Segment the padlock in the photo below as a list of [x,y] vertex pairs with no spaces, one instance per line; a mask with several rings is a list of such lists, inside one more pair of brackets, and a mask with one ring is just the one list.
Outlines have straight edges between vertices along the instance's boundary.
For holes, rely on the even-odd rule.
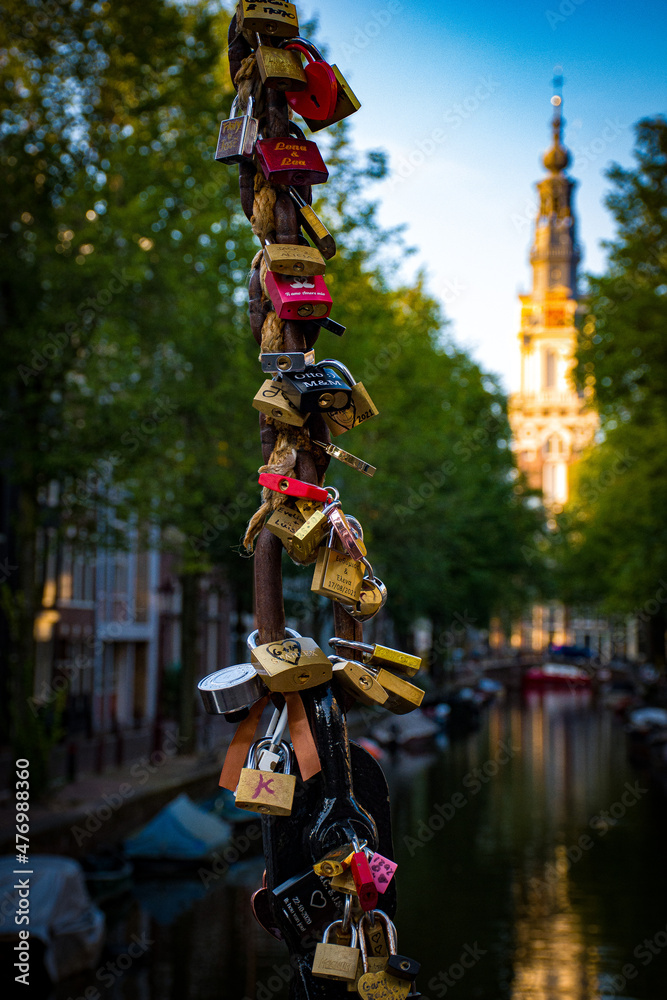
[[386,602],[387,598],[387,589],[383,582],[373,574],[372,567],[368,560],[363,559],[368,575],[363,578],[359,601],[352,607],[346,609],[355,620],[362,622],[370,620],[379,612]]
[[356,898],[357,892],[354,878],[348,866],[344,871],[332,877],[331,882],[332,888],[345,895]]
[[296,776],[291,775],[291,753],[288,744],[282,742],[284,772],[280,773],[276,770],[270,771],[259,770],[256,766],[256,756],[261,744],[267,743],[264,739],[253,744],[249,753],[248,766],[242,769],[235,797],[237,807],[267,815],[282,816],[289,816],[291,813],[296,781]]
[[328,171],[315,142],[306,139],[303,132],[291,121],[288,127],[294,136],[259,139],[255,147],[257,161],[264,175],[272,184],[301,185],[324,183],[328,178]]
[[326,359],[319,364],[330,369],[332,368],[346,378],[351,389],[351,398],[348,407],[326,414],[324,419],[332,435],[337,436],[375,416],[379,413],[365,388],[361,382],[355,383],[351,374],[347,368],[339,362],[333,359]]
[[244,115],[235,115],[235,111],[238,111],[239,98],[236,94],[231,109],[231,119],[221,122],[219,136],[215,157],[215,161],[231,164],[243,161],[252,157],[258,132],[258,120],[252,117],[253,107],[253,98],[249,97],[247,109]]
[[344,872],[346,867],[343,863],[354,851],[354,846],[351,842],[330,851],[318,862],[313,865],[313,869],[317,874],[331,878]]
[[375,919],[375,915],[376,911],[371,911],[363,914],[362,921],[362,926],[366,937],[369,956],[384,959],[385,963],[389,953],[386,937],[381,922]]
[[304,873],[294,876],[275,888],[272,893],[275,909],[281,912],[283,919],[298,938],[303,950],[313,950],[315,946],[315,936],[320,936],[329,924],[340,917],[344,910],[344,897],[333,888],[329,879],[318,875],[310,868]]
[[383,920],[387,937],[389,953],[387,958],[383,959],[384,967],[373,972],[369,971],[364,973],[357,981],[357,993],[365,1000],[403,1000],[407,997],[411,987],[410,981],[396,976],[393,971],[389,971],[389,963],[393,956],[403,960],[405,956],[396,956],[397,947],[395,927],[383,911],[377,910],[372,912],[375,919],[379,918]]
[[360,953],[356,946],[357,940],[357,933],[355,924],[350,924],[351,942],[349,946],[330,944],[329,938],[337,927],[343,929],[343,921],[334,921],[325,929],[322,942],[317,945],[311,971],[314,976],[345,982],[353,981],[356,977]]
[[331,487],[325,488],[291,477],[285,476],[275,473],[264,472],[259,474],[258,483],[262,486],[284,495],[296,498],[305,498],[312,501],[330,503],[332,498],[338,499],[338,491]]
[[369,859],[369,864],[375,885],[379,893],[384,894],[389,886],[393,878],[398,865],[394,862],[375,851]]
[[358,898],[362,909],[366,912],[374,909],[378,900],[378,893],[368,859],[364,850],[359,849],[354,852],[351,864],[351,870],[354,880]]
[[[308,520],[316,510],[322,510],[322,504],[323,503],[306,498],[296,497],[294,501],[304,520]],[[327,493],[338,493],[332,488],[327,488]]]
[[243,663],[229,666],[209,674],[197,683],[206,713],[216,715],[234,713],[250,706],[267,694],[267,689],[252,663]]
[[273,510],[265,522],[265,527],[280,539],[286,547],[292,542],[295,534],[304,524],[304,520],[300,512],[296,508],[282,504]]
[[384,926],[389,952],[386,969],[387,973],[408,984],[406,995],[409,991],[411,983],[419,973],[421,966],[419,962],[406,956],[397,954],[397,937],[395,925],[383,910],[375,910],[374,915]]
[[290,553],[302,560],[309,559],[313,554],[322,541],[329,528],[329,522],[322,509],[317,509],[307,520],[302,522],[290,539]]
[[286,629],[290,636],[286,639],[257,646],[257,629],[248,638],[248,644],[251,651],[251,659],[255,666],[260,677],[270,691],[283,693],[304,690],[326,682],[333,677],[333,665],[316,643],[310,638],[302,637],[292,629]]
[[263,372],[271,374],[275,373],[279,374],[286,371],[295,370],[304,370],[306,366],[315,363],[315,355],[313,350],[308,352],[264,352],[260,354],[260,361]]
[[353,660],[347,660],[333,656],[333,677],[340,683],[343,688],[357,700],[366,705],[384,705],[388,698],[387,693],[374,675],[361,664]]
[[385,666],[398,671],[412,678],[419,670],[422,662],[421,658],[413,654],[409,654],[376,643],[372,644],[332,637],[328,643],[335,648],[344,647],[345,650],[352,649],[361,653],[360,659],[365,663],[374,666]]
[[340,551],[340,542],[337,538],[334,528],[332,527],[327,545],[320,545],[311,586],[312,592],[346,603],[356,603],[359,599],[364,570],[362,564]]
[[379,682],[388,694],[388,698],[385,707],[395,714],[407,714],[420,706],[425,694],[424,690],[384,668],[368,668],[374,671]]
[[297,209],[300,224],[307,235],[326,259],[332,259],[336,253],[336,244],[334,238],[319,218],[311,206],[303,198],[295,188],[289,187],[289,193]]
[[245,30],[275,37],[285,38],[298,37],[299,29],[297,11],[295,5],[287,0],[267,0],[263,2],[259,0],[241,0],[238,6],[237,25],[239,31]]
[[[335,530],[344,552],[356,561],[364,560],[367,553],[366,547],[363,541],[363,533],[357,519],[350,517],[349,522],[345,515],[338,500],[334,500],[324,508],[324,513]],[[353,529],[352,524],[358,526]]]
[[351,396],[351,390],[346,381],[331,366],[317,365],[307,366],[302,372],[284,372],[283,377],[283,391],[301,412],[324,412],[334,409],[341,409],[348,406]]
[[[360,959],[356,978],[353,983],[349,983],[347,988],[348,992],[358,992],[358,980],[364,973],[383,971],[387,961],[387,953],[386,944],[383,953],[372,949],[371,939],[367,937],[365,932],[367,920],[374,912],[363,913],[360,920],[357,924],[358,943],[360,952]],[[372,925],[372,929],[375,933],[375,940],[379,932],[384,942],[384,936],[379,921]]]
[[326,264],[320,252],[314,247],[305,245],[268,243],[263,247],[263,254],[268,270],[274,273],[290,275],[323,275],[326,270]]
[[312,133],[332,125],[355,113],[362,106],[337,66],[333,64],[331,68],[336,79],[337,87],[336,100],[333,112],[327,119],[323,120],[306,117],[304,119]]
[[368,463],[345,451],[334,444],[329,444],[313,439],[313,442],[323,449],[327,454],[370,477],[373,477],[377,469]]
[[304,276],[304,277],[281,275],[267,270],[264,281],[266,291],[279,318],[284,319],[301,320],[325,318],[331,309],[332,300],[324,279],[321,275]]
[[252,401],[253,407],[268,416],[283,423],[295,426],[302,427],[310,414],[300,412],[282,392],[282,381],[278,379],[269,379],[264,382]]
[[289,52],[282,48],[259,44],[255,52],[260,79],[266,88],[281,91],[289,90],[295,92],[305,89],[307,85],[307,78],[298,55],[294,52]]
[[328,120],[334,114],[337,100],[337,79],[332,67],[326,62],[313,44],[298,36],[280,44],[284,48],[302,53],[306,58],[305,72],[307,83],[305,88],[298,90],[286,90],[285,95],[292,109],[304,118],[320,121]]

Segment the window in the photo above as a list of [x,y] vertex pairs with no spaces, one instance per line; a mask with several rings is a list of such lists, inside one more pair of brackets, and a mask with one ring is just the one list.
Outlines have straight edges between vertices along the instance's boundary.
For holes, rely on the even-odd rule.
[[545,389],[553,389],[556,385],[556,355],[554,351],[550,349],[546,349],[544,355],[544,385]]

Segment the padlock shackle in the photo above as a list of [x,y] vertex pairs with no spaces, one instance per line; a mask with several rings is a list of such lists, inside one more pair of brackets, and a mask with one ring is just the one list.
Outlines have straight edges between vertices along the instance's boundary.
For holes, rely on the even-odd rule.
[[[259,629],[255,629],[247,636],[246,644],[251,651],[257,648],[258,642]],[[286,634],[285,638],[294,638],[292,639],[302,638],[301,634],[297,631],[288,627],[285,627]]]
[[311,60],[326,62],[323,56],[313,43],[299,36],[283,40],[278,47],[288,49],[295,48],[311,56]]
[[368,653],[373,653],[374,647],[372,644],[365,643],[354,640],[348,640],[333,636],[328,640],[328,644],[333,647],[343,646]]
[[248,768],[255,771],[259,751],[267,749],[272,752],[277,752],[283,759],[283,771],[274,773],[281,773],[287,775],[291,775],[291,749],[289,744],[285,740],[277,744],[273,744],[270,737],[263,737],[253,743],[249,750],[248,759]]
[[387,944],[390,956],[397,954],[397,934],[395,926],[387,914],[378,908],[364,913],[362,921],[368,918],[370,927],[374,927],[375,923],[377,917],[384,926],[387,938]]
[[[328,944],[329,942],[328,938],[335,928],[340,927],[342,935],[347,933],[344,928],[344,920],[338,919],[329,924],[323,933],[322,944]],[[357,947],[357,938],[358,940],[357,928],[355,924],[351,922],[349,931],[351,937],[350,948],[354,948]]]
[[354,387],[355,381],[348,368],[339,361],[335,359],[325,359],[319,362],[319,366],[327,366],[332,367],[344,376],[348,380],[350,387]]

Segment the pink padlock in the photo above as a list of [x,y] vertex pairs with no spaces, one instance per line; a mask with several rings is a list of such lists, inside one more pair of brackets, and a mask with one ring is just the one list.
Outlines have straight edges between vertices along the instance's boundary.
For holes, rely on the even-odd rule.
[[319,275],[305,276],[296,276],[284,275],[278,272],[267,271],[265,277],[266,290],[280,319],[303,320],[327,317],[332,307],[332,300],[323,277]]

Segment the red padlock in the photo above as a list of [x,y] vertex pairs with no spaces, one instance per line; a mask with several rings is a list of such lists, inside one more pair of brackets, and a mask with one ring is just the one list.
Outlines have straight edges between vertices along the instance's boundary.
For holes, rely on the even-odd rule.
[[354,853],[351,864],[351,870],[360,904],[365,913],[376,908],[378,901],[378,894],[368,860],[363,850]]
[[334,70],[324,59],[312,43],[297,37],[286,42],[281,47],[296,50],[306,56],[307,63],[304,69],[307,81],[305,89],[286,91],[285,95],[290,106],[304,118],[322,121],[329,119],[335,111],[338,93],[338,84]]
[[323,277],[319,275],[305,276],[296,276],[284,275],[277,272],[267,271],[265,277],[266,290],[280,319],[304,320],[319,319],[328,316],[332,306],[332,300]]
[[258,480],[259,485],[289,496],[304,498],[327,504],[331,501],[331,497],[327,489],[293,478],[274,473],[260,473]]
[[290,130],[295,133],[295,137],[290,136],[257,140],[255,151],[259,165],[265,177],[274,184],[298,185],[325,183],[329,175],[316,143],[306,139],[303,133],[294,123],[290,123]]

